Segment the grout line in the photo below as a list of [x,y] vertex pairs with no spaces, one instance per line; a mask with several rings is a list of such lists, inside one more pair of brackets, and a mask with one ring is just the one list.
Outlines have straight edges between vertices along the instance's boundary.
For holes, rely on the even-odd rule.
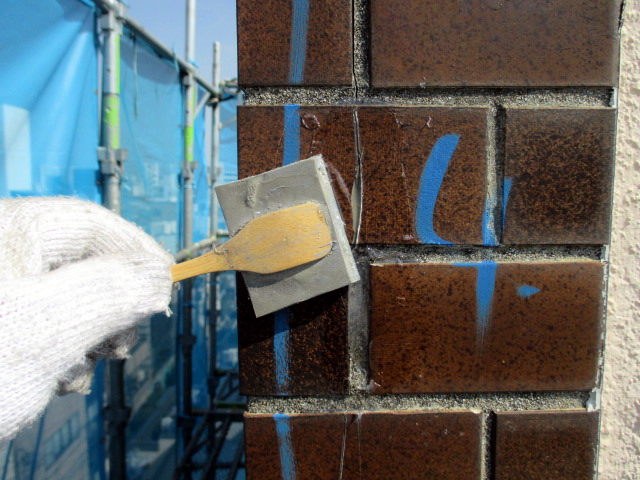
[[356,98],[362,97],[362,93],[366,93],[369,88],[370,83],[369,72],[369,57],[368,53],[369,37],[369,6],[367,0],[352,0],[353,36],[353,40],[352,44],[353,52],[353,72],[356,91]]
[[494,480],[496,474],[495,470],[496,466],[496,422],[497,418],[495,413],[492,411],[487,411],[484,425],[485,429],[485,435],[484,439],[485,445],[484,455],[485,465],[484,478],[487,480]]
[[255,396],[249,397],[248,413],[265,413],[270,414],[286,411],[290,413],[323,413],[360,411],[447,411],[456,410],[509,411],[527,411],[577,409],[583,410],[589,398],[589,392],[579,391],[551,392],[510,392],[486,393],[405,394],[371,395],[366,390],[343,396],[319,397],[263,397]]
[[361,281],[349,286],[348,297],[348,331],[349,353],[349,392],[354,395],[361,391],[366,391],[368,385],[369,371],[368,365],[369,313],[369,263],[367,257],[355,254]]
[[577,245],[520,246],[498,246],[494,247],[480,246],[448,245],[444,246],[432,245],[363,245],[356,247],[359,253],[367,255],[371,264],[441,262],[447,263],[454,262],[477,262],[485,260],[491,260],[499,262],[536,261],[587,261],[592,260],[606,262],[601,256],[602,250],[601,246]]
[[510,190],[510,178],[508,187],[505,188],[506,134],[506,109],[501,105],[497,104],[495,113],[493,139],[494,143],[495,171],[497,199],[495,224],[496,226],[496,236],[501,244],[503,240],[505,211]]
[[[382,105],[485,106],[496,104],[506,108],[524,107],[541,108],[565,107],[584,108],[610,108],[615,89],[608,87],[569,87],[552,89],[546,88],[459,88],[407,89],[372,89],[368,87],[369,79],[367,53],[363,48],[358,48],[358,43],[354,39],[354,86],[333,86],[307,87],[303,86],[281,87],[249,87],[244,89],[246,105],[279,105],[289,103],[313,105],[359,104]],[[360,24],[355,20],[356,27]]]

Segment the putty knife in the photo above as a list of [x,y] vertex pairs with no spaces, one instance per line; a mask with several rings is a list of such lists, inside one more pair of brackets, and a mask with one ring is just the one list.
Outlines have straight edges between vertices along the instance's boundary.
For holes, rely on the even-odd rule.
[[311,158],[295,162],[259,175],[217,187],[216,191],[229,231],[236,232],[250,220],[270,212],[308,202],[319,205],[328,224],[334,244],[330,253],[321,260],[279,272],[265,275],[249,272],[241,272],[248,289],[256,316],[261,316],[348,285],[360,279],[347,237],[341,215],[326,167],[321,154]]
[[[249,239],[236,248],[235,253],[248,259],[252,269],[241,265],[233,259],[222,268],[240,270],[248,288],[256,316],[261,316],[359,281],[359,275],[346,234],[340,212],[322,156],[318,155],[259,175],[217,187],[216,192],[232,239],[225,244],[228,252],[233,241],[249,228]],[[300,220],[289,219],[279,226],[268,227],[272,231],[260,240],[267,243],[272,242],[270,248],[259,249],[252,232],[256,223],[261,231],[260,222],[266,218],[275,219],[277,223],[283,221],[294,209],[302,205],[312,205],[314,210],[303,214]],[[317,237],[303,233],[300,241],[287,240],[297,245],[295,249],[281,241],[299,224],[313,225],[312,230],[322,231],[322,223],[329,230],[328,238],[321,232]],[[261,262],[273,264],[268,269],[258,270],[252,267]],[[206,269],[195,273],[187,273],[187,277],[213,270]],[[318,223],[319,211],[324,221]],[[211,253],[206,255],[221,257],[220,254]],[[273,254],[273,262],[266,259]],[[190,262],[174,266],[174,270],[183,265]],[[259,254],[249,259],[248,258],[260,250]]]
[[330,253],[333,242],[326,220],[319,205],[310,202],[287,208],[266,214],[248,222],[240,231],[227,242],[199,257],[173,266],[171,271],[174,282],[202,274],[231,270],[249,271],[264,274],[274,273],[321,259]]

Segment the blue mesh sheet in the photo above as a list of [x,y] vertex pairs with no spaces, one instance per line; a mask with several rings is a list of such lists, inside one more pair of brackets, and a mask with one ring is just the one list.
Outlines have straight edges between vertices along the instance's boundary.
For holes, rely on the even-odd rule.
[[[182,87],[180,75],[174,64],[158,57],[151,47],[125,29],[121,43],[120,75],[121,79],[121,144],[128,152],[122,189],[122,215],[140,226],[173,253],[178,250],[180,238],[181,189],[178,181],[183,154],[182,111]],[[125,365],[125,386],[128,405],[132,407],[131,419],[127,427],[127,467],[129,480],[163,478],[175,456],[176,342],[176,315],[169,319],[159,314],[138,327],[139,339]],[[180,310],[174,305],[173,311]]]
[[122,215],[140,226],[173,253],[178,250],[179,239],[179,215],[181,194],[178,181],[182,156],[182,87],[179,73],[174,65],[158,57],[143,41],[132,36],[125,31],[121,44],[121,146],[129,151],[122,185]]
[[[226,272],[217,276],[220,307],[219,317],[217,321],[216,354],[217,368],[225,370],[238,370],[237,316],[235,290],[235,272]],[[220,103],[220,121],[221,125],[220,138],[220,164],[221,170],[218,184],[228,183],[237,180],[238,175],[237,164],[237,107],[242,98],[236,97]],[[218,212],[218,226],[219,230],[225,230],[226,226],[221,210]]]
[[[0,196],[53,195],[72,195],[99,202],[100,198],[96,183],[97,165],[96,148],[98,144],[97,55],[94,29],[95,13],[91,2],[75,0],[5,0],[0,18],[0,45],[11,48],[0,48]],[[98,365],[90,396],[74,394],[55,399],[38,422],[15,438],[0,454],[0,479],[104,479],[104,457],[101,412],[103,365]]]
[[[192,331],[196,338],[192,356],[193,368],[193,377],[192,399],[194,407],[205,408],[208,404],[207,376],[208,372],[208,347],[207,328],[209,309],[209,304],[207,292],[207,284],[208,276],[202,275],[194,278],[192,294],[193,307]],[[205,149],[205,111],[203,108],[196,117],[194,124],[194,160],[197,165],[194,174],[194,207],[193,230],[193,241],[197,242],[209,237],[210,223],[209,157]],[[204,91],[199,89],[198,100],[204,96]]]
[[97,56],[94,37],[94,10],[78,0],[7,0],[2,2],[3,11],[0,17],[0,45],[11,48],[0,48],[0,173],[0,196],[35,195],[75,195],[99,202],[99,193],[96,184],[96,148],[98,141],[98,122],[96,90],[97,80]]

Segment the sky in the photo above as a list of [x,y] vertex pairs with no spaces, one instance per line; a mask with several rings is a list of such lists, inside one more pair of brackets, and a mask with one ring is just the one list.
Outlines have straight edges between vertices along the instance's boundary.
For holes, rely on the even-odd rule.
[[[236,14],[235,0],[196,0],[196,63],[199,69],[200,76],[207,81],[212,82],[212,71],[213,43],[218,40],[221,44],[221,61],[222,65],[221,76],[223,80],[237,77]],[[186,29],[186,0],[123,0],[127,7],[127,14],[165,45],[176,52],[179,57],[186,59],[185,45]]]

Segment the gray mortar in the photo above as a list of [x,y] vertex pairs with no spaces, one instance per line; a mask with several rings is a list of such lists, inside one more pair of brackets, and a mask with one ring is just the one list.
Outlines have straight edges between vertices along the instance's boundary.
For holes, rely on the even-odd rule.
[[351,87],[292,87],[258,88],[244,88],[244,105],[278,105],[289,104],[312,105],[331,105],[340,104],[352,101],[355,97],[355,88]]
[[606,87],[553,89],[546,88],[510,89],[463,88],[435,89],[430,88],[400,89],[373,89],[362,87],[358,78],[358,87],[304,87],[248,88],[244,89],[246,105],[280,105],[289,104],[312,105],[348,105],[352,104],[383,105],[473,106],[489,107],[495,105],[508,108],[523,107],[610,107],[615,99],[615,89]]
[[588,260],[605,261],[602,257],[603,250],[600,246],[562,245],[536,246],[500,246],[496,247],[472,246],[397,245],[363,245],[355,248],[359,258],[366,257],[371,264],[398,263],[421,263],[474,261],[491,260],[498,262],[541,261],[584,261]]
[[412,411],[416,410],[427,411],[456,410],[491,411],[515,411],[584,409],[589,398],[589,392],[570,392],[518,392],[459,394],[446,394],[372,395],[366,392],[360,392],[345,396],[337,397],[249,397],[247,412],[268,414],[281,413],[323,413],[353,411]]
[[501,218],[502,196],[501,186],[503,183],[502,178],[498,171],[499,160],[498,155],[498,145],[502,140],[502,136],[503,132],[497,128],[497,118],[498,106],[492,103],[489,107],[487,122],[487,163],[486,176],[487,206],[490,210],[490,217],[491,223],[489,228],[494,234],[497,239],[501,238],[501,233],[502,223],[497,220]]
[[369,8],[367,0],[353,0],[353,58],[354,84],[356,87],[356,98],[360,97],[362,91],[366,91],[370,86],[369,75],[370,74],[368,49],[370,34]]
[[350,394],[366,389],[369,377],[368,358],[369,320],[368,316],[369,312],[368,304],[369,294],[369,261],[368,256],[354,252],[354,257],[357,265],[361,280],[349,287],[348,300],[348,332],[350,363]]
[[495,425],[493,412],[485,410],[482,414],[483,426],[483,432],[484,434],[481,439],[481,454],[483,461],[481,476],[482,480],[494,479],[493,466],[491,451],[493,446],[493,436]]

